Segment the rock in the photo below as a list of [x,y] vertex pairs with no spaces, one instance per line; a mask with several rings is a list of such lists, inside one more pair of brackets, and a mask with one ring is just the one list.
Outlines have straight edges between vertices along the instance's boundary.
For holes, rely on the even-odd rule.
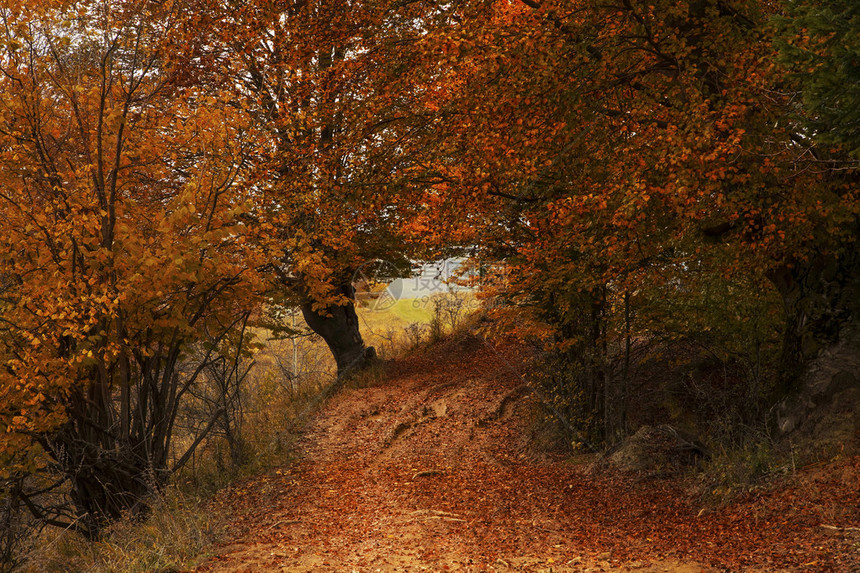
[[860,433],[860,349],[860,328],[843,332],[839,343],[821,353],[810,366],[803,379],[799,392],[785,399],[776,409],[776,418],[778,429],[784,438],[788,439],[806,455],[821,454],[827,455],[847,449],[846,453],[851,454],[859,447],[856,438]]
[[692,436],[667,425],[655,427],[647,425],[641,427],[636,433],[621,442],[604,455],[603,464],[620,471],[654,471],[671,469],[692,464],[700,459],[709,457],[707,450]]

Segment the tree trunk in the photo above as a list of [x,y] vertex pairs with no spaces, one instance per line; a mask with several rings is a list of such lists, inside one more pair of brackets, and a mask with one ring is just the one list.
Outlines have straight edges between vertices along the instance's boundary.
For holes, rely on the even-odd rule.
[[130,446],[126,446],[119,450],[107,451],[84,447],[77,453],[78,469],[71,476],[71,497],[82,525],[81,530],[87,537],[96,538],[107,524],[125,517],[140,518],[148,514],[152,497],[156,494],[163,483],[158,483],[158,479],[131,450]]
[[830,431],[823,426],[832,423],[833,414],[838,414],[842,424],[853,425],[856,431],[858,422],[857,407],[860,403],[860,255],[854,249],[847,249],[840,257],[828,256],[780,269],[770,277],[783,297],[787,322],[783,348],[779,388],[786,396],[777,408],[777,424],[781,433],[786,434],[802,428],[810,436]]
[[340,292],[346,296],[349,302],[344,305],[333,305],[325,309],[318,311],[313,310],[312,302],[304,303],[301,308],[304,319],[310,328],[324,339],[336,360],[338,376],[343,376],[352,371],[359,370],[365,367],[377,356],[374,347],[366,347],[359,331],[359,322],[354,305],[354,289],[350,283],[340,286]]
[[631,327],[630,296],[628,291],[624,293],[624,352],[620,377],[609,363],[606,336],[604,336],[604,354],[606,362],[605,375],[605,413],[604,420],[605,442],[609,448],[625,439],[627,432],[626,406],[629,383],[631,342]]
[[157,493],[166,480],[166,473],[155,469],[132,444],[125,440],[115,441],[109,449],[100,440],[93,437],[93,428],[82,428],[89,421],[72,418],[55,436],[40,440],[43,446],[55,460],[58,470],[67,477],[70,487],[69,495],[73,504],[76,517],[75,528],[89,538],[95,539],[110,522],[126,517],[138,518],[147,514],[152,496]]

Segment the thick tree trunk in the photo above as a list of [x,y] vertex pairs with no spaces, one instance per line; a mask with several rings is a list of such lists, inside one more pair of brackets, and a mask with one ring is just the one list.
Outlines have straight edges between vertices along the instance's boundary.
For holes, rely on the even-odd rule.
[[78,470],[71,475],[71,497],[80,519],[81,531],[90,537],[96,538],[107,524],[125,517],[139,518],[147,515],[152,498],[158,491],[161,485],[153,474],[131,450],[130,445],[120,450],[111,451],[97,450],[77,452],[79,459]]
[[160,444],[167,439],[154,431],[145,438],[136,432],[122,437],[112,406],[111,389],[103,376],[97,376],[87,389],[72,394],[68,409],[69,420],[54,436],[44,436],[42,444],[55,460],[58,468],[67,478],[71,487],[69,493],[77,516],[76,528],[90,538],[97,538],[108,523],[126,517],[141,517],[146,515],[152,498],[166,482],[168,474],[166,467],[166,451]]
[[782,357],[781,389],[787,396],[777,407],[777,422],[780,432],[786,434],[804,427],[804,433],[812,436],[830,431],[826,426],[832,426],[835,415],[841,425],[853,425],[856,432],[858,421],[857,408],[860,403],[860,254],[850,249],[840,257],[827,256],[779,270],[770,277],[783,297],[787,321]]
[[354,289],[350,283],[340,287],[341,293],[345,295],[349,301],[346,305],[333,305],[321,311],[313,310],[311,301],[303,304],[301,308],[305,321],[312,330],[323,338],[331,351],[336,361],[339,376],[364,368],[376,357],[375,348],[365,346],[360,333],[359,322],[354,305]]
[[69,495],[73,504],[76,517],[75,528],[89,538],[96,539],[110,522],[126,517],[138,518],[147,515],[152,497],[165,483],[167,475],[163,468],[160,472],[150,464],[132,444],[125,440],[117,441],[110,447],[106,447],[102,440],[94,439],[91,432],[81,428],[88,420],[70,420],[52,439],[43,439],[42,444],[55,460],[58,468],[67,478],[70,486]]

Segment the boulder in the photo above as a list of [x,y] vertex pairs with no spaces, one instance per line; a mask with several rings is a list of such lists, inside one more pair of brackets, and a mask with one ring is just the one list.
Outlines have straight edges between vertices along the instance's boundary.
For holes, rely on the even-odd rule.
[[669,425],[653,426],[646,425],[604,454],[603,463],[610,468],[622,471],[667,471],[694,464],[701,460],[710,457],[705,447],[692,436]]

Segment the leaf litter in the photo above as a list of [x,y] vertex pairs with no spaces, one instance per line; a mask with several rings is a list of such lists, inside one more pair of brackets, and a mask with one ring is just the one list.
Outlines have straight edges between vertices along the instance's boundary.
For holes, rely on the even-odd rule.
[[[477,338],[458,338],[387,365],[386,381],[371,387],[345,389],[330,399],[300,440],[300,462],[239,484],[221,493],[212,509],[230,515],[230,542],[213,549],[215,556],[195,569],[200,572],[247,571],[523,571],[548,572],[629,571],[690,573],[720,571],[860,571],[860,457],[850,457],[813,467],[735,499],[724,507],[703,507],[692,478],[644,481],[639,475],[591,471],[589,467],[538,451],[530,445],[529,394],[518,390],[524,382],[509,365],[522,363],[522,350],[513,344],[493,350]],[[507,411],[499,417],[500,403]]]

